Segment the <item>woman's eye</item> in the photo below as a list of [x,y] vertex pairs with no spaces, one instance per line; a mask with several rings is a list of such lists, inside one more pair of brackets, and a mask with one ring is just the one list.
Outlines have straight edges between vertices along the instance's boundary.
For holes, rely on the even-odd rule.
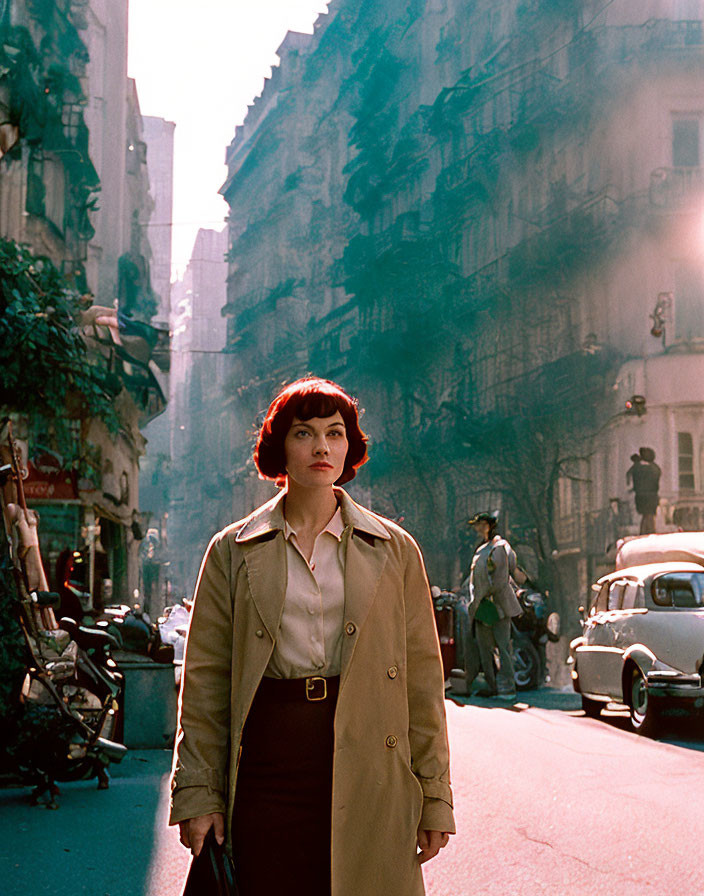
[[295,433],[295,437],[298,438],[306,437],[310,434],[305,430],[300,430]]
[[342,431],[331,431],[329,434],[330,437],[339,437],[344,436],[344,432]]

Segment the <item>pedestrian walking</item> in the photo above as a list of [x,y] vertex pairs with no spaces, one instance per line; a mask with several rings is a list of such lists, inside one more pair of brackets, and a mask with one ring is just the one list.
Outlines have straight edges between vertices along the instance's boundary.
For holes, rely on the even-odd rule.
[[[511,618],[522,614],[522,609],[509,580],[516,569],[516,555],[508,542],[496,533],[497,518],[490,513],[480,512],[468,520],[482,540],[472,559],[469,582],[470,598],[468,609],[468,622],[474,622],[481,663],[487,685],[484,695],[512,699],[516,697],[514,670],[511,652]],[[499,654],[499,669],[498,684],[494,664],[494,652],[496,648]]]
[[180,823],[182,843],[197,854],[209,828],[232,851],[240,896],[420,896],[424,890],[420,864],[435,856],[454,833],[441,660],[427,578],[418,546],[400,526],[360,506],[341,488],[367,459],[366,437],[360,429],[356,401],[330,381],[307,377],[284,388],[271,404],[258,437],[253,459],[262,478],[274,480],[282,489],[275,498],[215,536],[206,551],[197,584],[186,651],[172,782],[171,824]]

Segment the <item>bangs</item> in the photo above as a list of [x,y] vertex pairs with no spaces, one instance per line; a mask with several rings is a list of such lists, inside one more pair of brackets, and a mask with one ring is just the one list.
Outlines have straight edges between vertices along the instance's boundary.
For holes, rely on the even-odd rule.
[[349,412],[349,407],[343,396],[318,391],[302,396],[293,406],[293,416],[303,421],[313,418],[327,418],[333,416],[338,410],[345,419],[345,411]]

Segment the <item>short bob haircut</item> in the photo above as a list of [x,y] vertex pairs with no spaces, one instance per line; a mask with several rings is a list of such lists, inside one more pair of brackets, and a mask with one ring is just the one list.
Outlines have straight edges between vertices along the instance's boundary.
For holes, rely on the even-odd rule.
[[258,436],[254,452],[254,462],[262,478],[276,481],[276,485],[283,486],[286,481],[286,466],[284,442],[294,419],[305,420],[330,417],[339,411],[344,421],[348,443],[348,449],[343,470],[335,485],[341,485],[352,480],[359,468],[368,460],[367,447],[368,438],[360,428],[357,400],[348,395],[341,387],[331,381],[315,377],[304,377],[284,387],[270,405]]

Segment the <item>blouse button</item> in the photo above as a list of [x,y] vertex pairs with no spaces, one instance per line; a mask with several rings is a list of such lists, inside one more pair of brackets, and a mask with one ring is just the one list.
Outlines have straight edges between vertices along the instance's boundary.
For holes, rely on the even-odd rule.
[[257,638],[263,638],[263,632],[260,628],[258,631],[257,629],[255,633]]
[[389,735],[386,739],[385,743],[387,747],[392,748],[392,749],[396,747],[398,742],[397,737],[393,735]]
[[356,632],[356,625],[352,622],[348,622],[345,627],[346,634],[351,636],[352,635]]
[[390,679],[394,679],[397,677],[398,671],[398,667],[394,665],[390,667],[389,667],[387,671],[387,674]]

